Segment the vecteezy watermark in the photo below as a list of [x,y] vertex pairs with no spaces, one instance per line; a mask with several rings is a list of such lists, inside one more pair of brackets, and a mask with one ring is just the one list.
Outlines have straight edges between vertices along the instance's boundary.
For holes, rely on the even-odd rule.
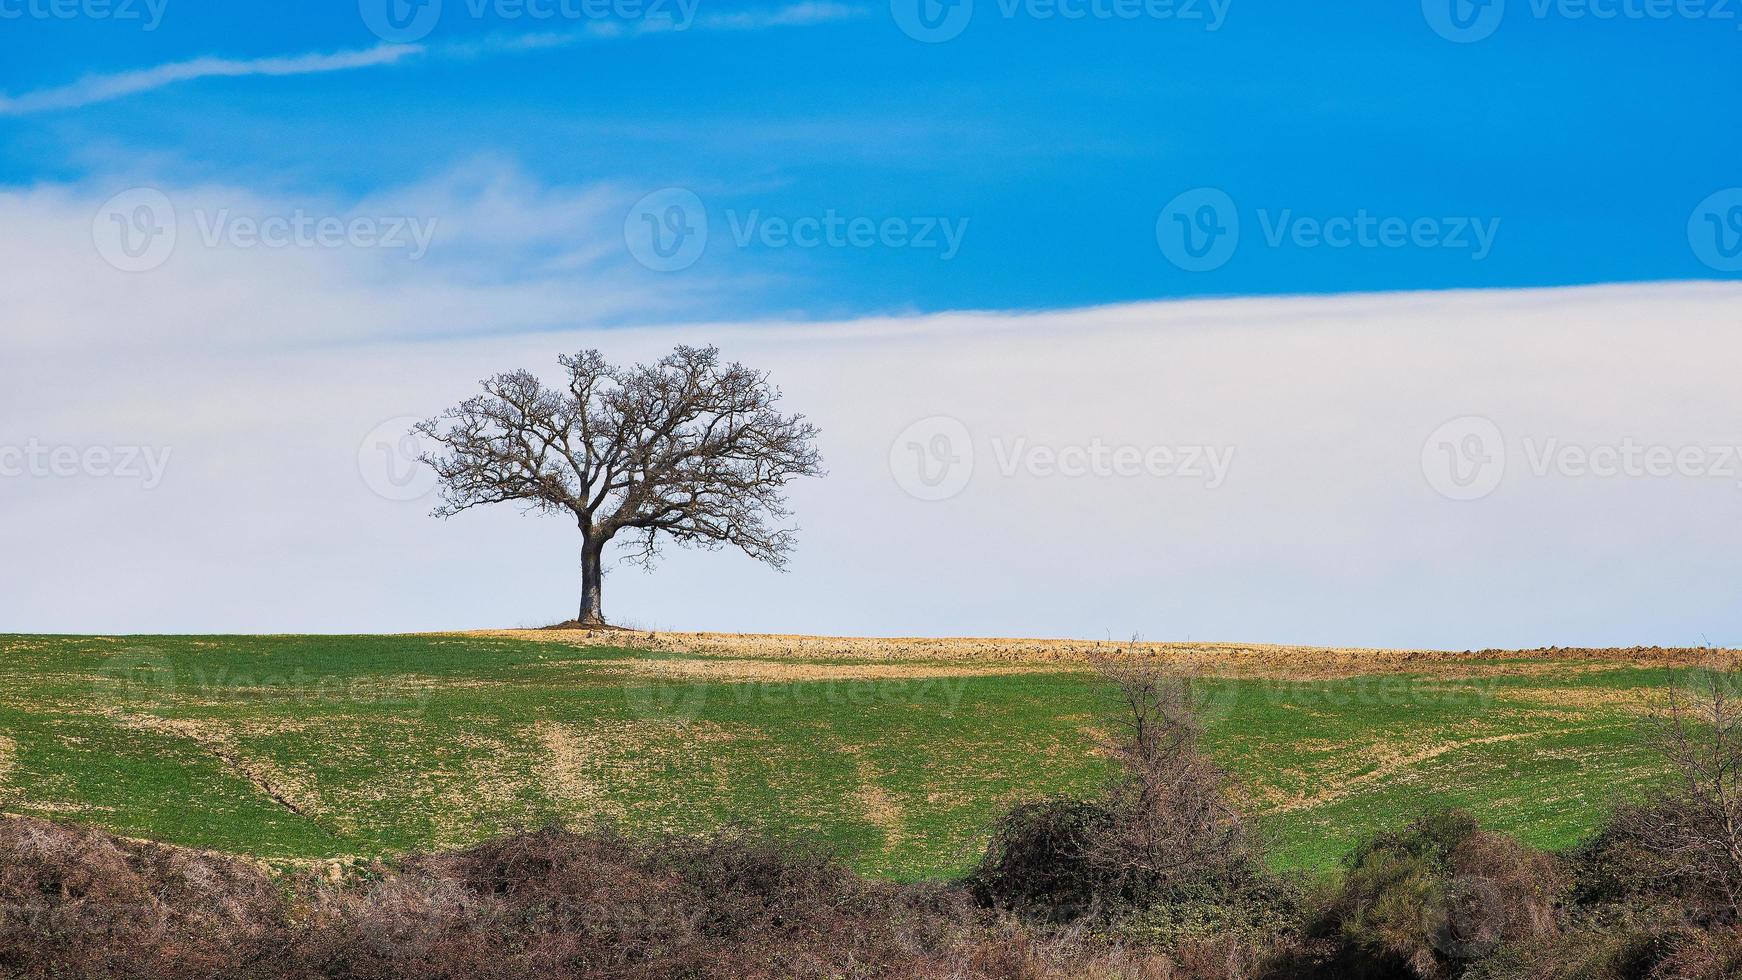
[[1485,39],[1497,30],[1505,14],[1504,0],[1422,0],[1423,15],[1430,27],[1443,38],[1459,43],[1469,43]]
[[870,677],[844,677],[802,681],[737,680],[727,683],[688,678],[652,675],[627,681],[623,687],[627,709],[639,720],[685,727],[699,719],[708,703],[732,704],[739,708],[752,704],[857,706],[898,705],[935,708],[946,717],[952,717],[961,705],[969,677],[888,678]]
[[1226,481],[1236,454],[1233,446],[1109,444],[1097,436],[1085,443],[1058,446],[1032,443],[1025,437],[993,436],[990,441],[1001,477],[1024,475],[1040,478],[1135,478],[1144,477],[1201,481],[1207,489],[1219,489]]
[[151,647],[127,647],[106,658],[96,671],[95,687],[98,693],[108,699],[133,702],[144,701],[167,705],[175,699],[178,678],[173,662],[165,652]]
[[1659,479],[1672,478],[1733,480],[1742,489],[1742,445],[1672,445],[1642,443],[1628,437],[1613,443],[1585,444],[1563,442],[1559,439],[1524,437],[1522,447],[1530,472],[1537,477]]
[[[759,207],[745,210],[726,208],[723,212],[733,245],[739,248],[856,249],[884,248],[934,252],[942,260],[952,260],[960,250],[970,220],[966,217],[844,215],[831,207],[819,214],[767,215]],[[685,188],[669,187],[645,195],[632,206],[624,221],[624,241],[631,256],[648,269],[671,273],[690,267],[701,258],[709,242],[710,221],[706,206],[698,195]]]
[[1728,188],[1709,195],[1690,214],[1687,227],[1689,243],[1696,257],[1712,269],[1722,272],[1742,272],[1742,188]]
[[[1631,437],[1601,442],[1575,442],[1556,437],[1524,436],[1517,449],[1531,477],[1573,479],[1719,479],[1732,481],[1742,489],[1742,444],[1674,444],[1644,442]],[[1434,431],[1423,443],[1421,454],[1423,474],[1440,495],[1457,500],[1473,500],[1488,496],[1500,485],[1508,469],[1508,445],[1496,422],[1479,416],[1467,416],[1449,421]]]
[[143,272],[157,268],[169,259],[175,248],[177,236],[177,214],[168,196],[155,188],[140,187],[124,191],[108,199],[93,218],[92,238],[99,255],[114,268],[126,272]]
[[153,490],[162,484],[172,453],[171,447],[135,446],[102,446],[45,445],[35,438],[22,445],[0,445],[0,478],[76,479],[81,478],[138,481],[144,490]]
[[262,216],[233,214],[228,207],[209,212],[201,207],[193,210],[194,223],[203,245],[210,248],[226,245],[233,248],[314,249],[361,248],[406,251],[408,259],[415,262],[426,256],[437,229],[437,219],[412,216],[357,216],[317,215],[297,207],[288,213]]
[[1479,959],[1491,951],[1503,940],[1507,918],[1507,906],[1494,880],[1481,876],[1461,875],[1433,891],[1423,910],[1423,928],[1435,948],[1444,955],[1461,960]]
[[394,502],[409,502],[425,498],[437,488],[438,475],[420,460],[426,448],[423,438],[413,430],[422,420],[411,416],[403,416],[385,421],[370,431],[359,443],[358,456],[359,471],[366,485],[378,496]]
[[[694,23],[700,0],[463,0],[456,4],[451,0],[445,5],[450,15],[461,14],[475,21],[489,19],[512,23],[527,22],[543,25],[562,23],[584,23],[655,30],[684,31]],[[429,36],[444,16],[444,0],[359,0],[359,13],[366,26],[379,37],[391,43],[412,43]]]
[[1158,244],[1164,255],[1176,266],[1189,272],[1205,272],[1221,267],[1232,257],[1240,239],[1240,216],[1232,198],[1221,189],[1205,187],[1183,192],[1170,201],[1158,214],[1155,231]]
[[[1738,3],[1734,0],[1527,0],[1529,15],[1538,22],[1553,19],[1569,21],[1660,21],[1675,20],[1736,22]],[[1507,0],[1422,0],[1422,11],[1427,24],[1443,38],[1458,43],[1471,43],[1487,39],[1499,29],[1506,15]]]
[[191,696],[204,701],[246,699],[258,702],[309,705],[363,705],[406,708],[421,712],[429,703],[434,686],[407,678],[312,675],[300,667],[284,672],[253,672],[220,665],[209,669],[202,664],[182,671],[178,679],[180,689]]
[[[1003,478],[1079,479],[1147,478],[1198,481],[1207,489],[1219,489],[1228,478],[1236,454],[1233,446],[1164,444],[1144,445],[1111,443],[1097,436],[1081,442],[1059,444],[1035,442],[1026,436],[997,434],[987,439],[998,475]],[[959,495],[973,478],[976,457],[975,440],[964,423],[948,416],[931,416],[909,425],[891,441],[888,458],[892,478],[903,491],[919,500],[940,501]]]
[[941,260],[948,261],[958,253],[969,223],[968,217],[950,218],[935,216],[894,217],[842,216],[831,208],[819,216],[805,215],[796,217],[764,216],[758,208],[742,214],[730,208],[725,211],[735,244],[741,248],[757,245],[766,248],[881,248],[935,251]]
[[[1362,207],[1347,215],[1313,216],[1299,215],[1291,208],[1258,208],[1256,215],[1265,245],[1270,248],[1329,249],[1427,249],[1468,253],[1472,261],[1482,261],[1492,252],[1502,219],[1461,216],[1419,217],[1376,215]],[[1225,265],[1233,256],[1241,241],[1241,215],[1231,196],[1219,188],[1205,187],[1182,192],[1163,207],[1156,218],[1156,240],[1164,256],[1177,267],[1190,272],[1207,272]]]
[[430,698],[431,686],[417,681],[388,677],[346,677],[334,675],[311,675],[298,666],[286,672],[256,672],[221,663],[180,662],[160,648],[131,645],[106,658],[95,670],[94,691],[107,700],[136,705],[169,706],[178,699],[233,701],[237,699],[296,704],[335,704],[391,706],[425,709]]
[[1372,708],[1443,707],[1477,708],[1494,703],[1498,683],[1493,677],[1452,679],[1420,675],[1378,674],[1332,680],[1305,678],[1273,678],[1255,679],[1245,682],[1261,697],[1273,704],[1312,709],[1322,708],[1340,712]]
[[411,43],[421,40],[433,31],[441,16],[442,0],[359,0],[359,13],[366,26],[381,39],[390,43]]
[[693,266],[701,257],[708,242],[708,215],[700,197],[687,188],[669,187],[646,194],[632,206],[624,220],[624,239],[631,256],[645,267],[658,272],[678,271]]
[[[1113,21],[1176,21],[1210,32],[1218,31],[1225,22],[1232,0],[993,0],[997,15],[1006,20],[1024,18],[1039,21],[1075,21],[1090,20]],[[973,19],[976,0],[890,0],[891,15],[897,26],[912,39],[927,43],[940,43],[959,37]]]
[[935,501],[950,499],[963,491],[972,478],[974,467],[974,447],[972,437],[964,423],[949,416],[933,416],[911,423],[891,442],[888,459],[891,475],[904,492],[920,500]]
[[169,0],[0,0],[0,20],[86,20],[133,24],[137,23],[142,31],[153,32],[161,25]]
[[[437,228],[436,217],[316,214],[299,207],[283,214],[253,215],[236,213],[228,208],[209,210],[199,206],[190,212],[199,242],[207,248],[326,249],[349,248],[403,250],[413,262],[427,256]],[[102,205],[93,220],[92,235],[98,254],[111,265],[124,272],[145,272],[162,266],[176,250],[181,226],[176,207],[167,195],[155,188],[143,187],[120,192]]]
[[1257,212],[1266,244],[1273,249],[1287,244],[1298,248],[1433,249],[1469,252],[1473,261],[1483,261],[1491,252],[1502,221],[1497,217],[1484,218],[1459,216],[1409,218],[1371,215],[1363,208],[1348,216],[1313,217],[1296,215],[1287,207],[1275,213],[1261,207]]
[[1495,422],[1480,416],[1464,416],[1447,421],[1432,432],[1422,443],[1420,462],[1423,474],[1430,486],[1441,495],[1450,499],[1464,501],[1480,499],[1489,495],[1498,487],[1505,474],[1506,459],[1504,438]]

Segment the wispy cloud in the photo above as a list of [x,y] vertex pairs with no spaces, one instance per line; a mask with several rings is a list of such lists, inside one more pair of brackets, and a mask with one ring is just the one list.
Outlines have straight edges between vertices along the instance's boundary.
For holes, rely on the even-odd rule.
[[75,108],[108,101],[186,81],[215,77],[282,76],[333,72],[392,64],[426,52],[421,45],[382,45],[372,48],[332,53],[315,53],[242,60],[204,57],[128,72],[89,76],[71,84],[12,96],[0,95],[0,115],[13,116],[51,110]]
[[722,30],[751,30],[771,27],[800,26],[850,19],[863,15],[868,8],[832,2],[801,2],[773,10],[736,12],[701,16],[697,23],[700,27]]
[[493,35],[476,41],[435,46],[423,44],[385,44],[358,50],[245,59],[204,57],[127,72],[91,75],[70,84],[13,95],[0,94],[0,116],[17,116],[40,112],[80,108],[200,78],[303,75],[388,66],[421,56],[472,58],[560,48],[592,40],[691,30],[714,31],[743,31],[802,26],[845,20],[864,14],[868,8],[823,0],[803,0],[795,4],[769,9],[697,16],[680,22],[651,19],[628,23],[595,21],[573,31]]

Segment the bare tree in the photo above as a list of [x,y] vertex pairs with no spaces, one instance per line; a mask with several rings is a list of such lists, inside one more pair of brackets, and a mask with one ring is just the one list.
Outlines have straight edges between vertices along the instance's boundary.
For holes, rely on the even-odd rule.
[[1103,750],[1117,763],[1102,797],[1091,799],[1057,798],[1020,803],[1005,813],[993,829],[986,853],[969,882],[970,890],[983,902],[1050,922],[1091,921],[1144,905],[1181,889],[1238,888],[1253,881],[1260,866],[1260,853],[1230,795],[1227,776],[1200,748],[1199,699],[1189,678],[1152,662],[1130,662],[1116,654],[1096,660],[1114,704]]
[[1115,872],[1165,883],[1183,875],[1215,874],[1241,865],[1250,855],[1250,840],[1243,818],[1228,796],[1227,773],[1202,751],[1197,695],[1191,678],[1148,663],[1132,663],[1110,658],[1097,665],[1117,694],[1119,727],[1103,748],[1119,763],[1108,792],[1108,804],[1113,817],[1109,833],[1092,847],[1090,859]]
[[437,447],[419,457],[439,475],[442,500],[434,515],[446,518],[480,505],[514,501],[533,511],[572,514],[582,535],[582,596],[577,622],[601,626],[604,547],[621,536],[632,545],[628,561],[648,564],[656,557],[661,537],[710,549],[729,545],[780,569],[795,543],[783,490],[790,480],[823,474],[814,442],[818,430],[801,415],[781,415],[773,406],[781,395],[764,374],[737,363],[720,364],[718,349],[681,346],[655,363],[624,368],[608,364],[595,349],[559,358],[568,375],[565,388],[549,387],[525,370],[500,374],[482,383],[484,391],[414,429]]
[[1641,806],[1626,807],[1616,815],[1618,824],[1659,858],[1648,873],[1726,904],[1733,912],[1742,913],[1742,676],[1733,660],[1717,668],[1695,671],[1685,691],[1672,688],[1657,721],[1656,740],[1672,771],[1671,783]]

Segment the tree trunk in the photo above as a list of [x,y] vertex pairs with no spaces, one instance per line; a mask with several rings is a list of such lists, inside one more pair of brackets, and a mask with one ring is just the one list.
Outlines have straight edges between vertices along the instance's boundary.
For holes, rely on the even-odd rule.
[[603,543],[588,541],[583,546],[583,581],[581,605],[577,619],[582,626],[601,626],[605,624],[602,614],[602,559]]

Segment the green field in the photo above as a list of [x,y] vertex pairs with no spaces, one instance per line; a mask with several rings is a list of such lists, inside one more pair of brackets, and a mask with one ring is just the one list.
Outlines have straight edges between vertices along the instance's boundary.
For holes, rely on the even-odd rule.
[[[975,861],[991,818],[1015,799],[1091,791],[1105,772],[1094,747],[1110,704],[1092,674],[1017,666],[706,656],[467,636],[87,638],[0,636],[0,811],[91,823],[130,836],[278,859],[365,857],[468,843],[504,831],[553,823],[686,832],[737,822],[827,842],[864,872],[902,879],[951,876]],[[1315,869],[1333,863],[1361,834],[1445,803],[1470,808],[1492,826],[1544,846],[1567,846],[1593,827],[1608,807],[1654,778],[1655,762],[1639,740],[1642,714],[1674,679],[1668,670],[1584,661],[1489,660],[1430,666],[1433,672],[1301,681],[1255,678],[1204,680],[1210,748],[1235,774],[1247,806],[1270,836],[1278,866]]]

